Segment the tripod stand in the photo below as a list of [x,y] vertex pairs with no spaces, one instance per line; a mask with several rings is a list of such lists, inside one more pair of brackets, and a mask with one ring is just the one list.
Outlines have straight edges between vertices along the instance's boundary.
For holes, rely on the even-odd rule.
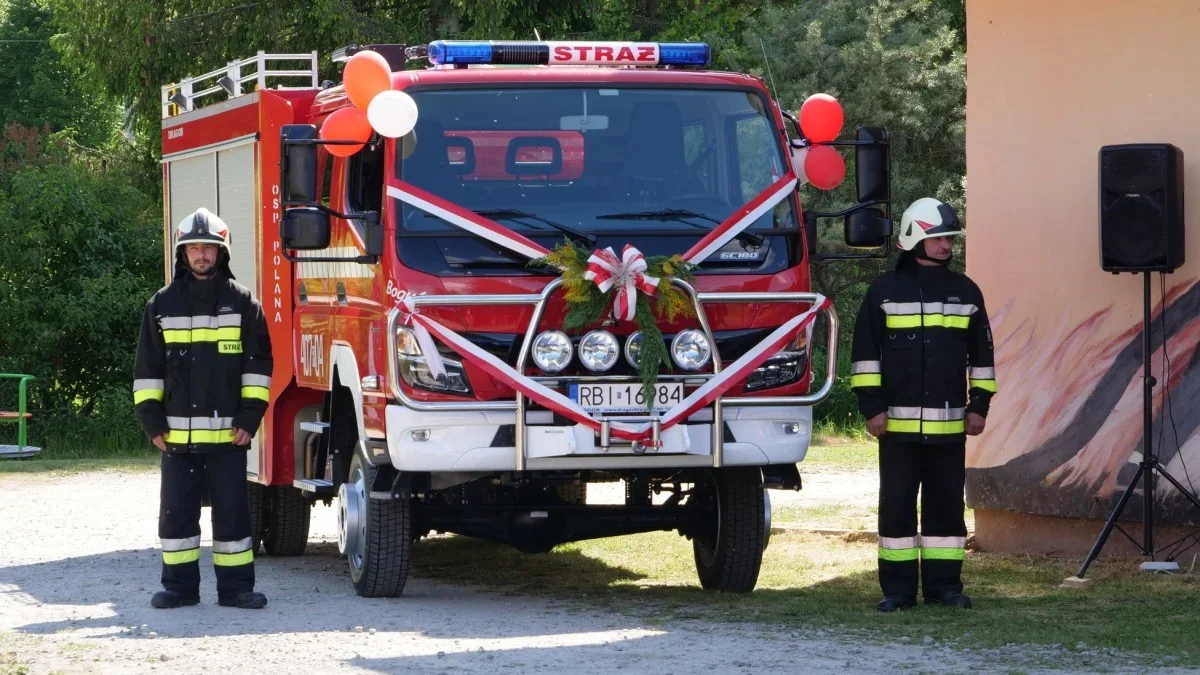
[[[1139,547],[1141,554],[1153,558],[1155,553],[1154,542],[1155,503],[1153,474],[1157,471],[1200,510],[1200,501],[1163,468],[1154,449],[1152,434],[1152,390],[1157,381],[1151,374],[1151,272],[1144,271],[1143,304],[1143,452],[1137,471],[1107,521],[1105,526],[1075,577],[1082,579],[1088,568],[1098,555],[1128,502],[1138,485],[1139,478],[1143,480],[1143,542]],[[1164,330],[1162,349],[1166,349],[1166,335]],[[1136,544],[1135,540],[1122,530],[1123,534]]]

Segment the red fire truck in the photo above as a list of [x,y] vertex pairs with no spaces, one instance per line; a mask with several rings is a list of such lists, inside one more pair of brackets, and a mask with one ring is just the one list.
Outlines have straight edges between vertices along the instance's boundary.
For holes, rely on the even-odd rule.
[[[419,113],[413,130],[401,137],[373,136],[349,155],[321,137],[321,124],[351,103],[343,86],[317,79],[318,54],[263,54],[163,87],[164,259],[170,279],[172,226],[200,205],[218,213],[231,227],[233,273],[265,306],[275,355],[270,409],[254,440],[246,469],[257,538],[268,555],[300,555],[307,544],[310,508],[316,501],[338,505],[340,547],[359,595],[396,596],[403,591],[415,542],[433,531],[505,542],[525,552],[544,552],[563,542],[659,530],[675,531],[691,540],[700,583],[708,590],[752,591],[770,532],[770,489],[800,489],[798,466],[810,443],[812,408],[831,391],[836,364],[837,316],[810,287],[810,264],[818,258],[883,256],[891,237],[888,144],[883,128],[858,127],[854,145],[858,202],[841,213],[802,212],[792,152],[807,145],[796,118],[780,109],[761,80],[749,75],[708,70],[709,47],[702,44],[436,41],[427,45],[352,45],[333,54],[335,64],[368,50],[387,58],[392,88],[409,94]],[[562,331],[567,306],[561,277],[529,259],[566,241],[588,250],[632,246],[647,257],[699,250],[693,281],[672,280],[695,312],[659,324],[669,358],[654,381],[649,404],[638,376],[639,352],[646,343],[637,323],[608,314],[582,331]],[[827,319],[824,380],[812,375],[812,331],[793,320],[818,310]],[[823,217],[843,217],[849,254],[817,252],[817,222]],[[589,502],[586,488],[603,482],[624,485],[623,498]]]

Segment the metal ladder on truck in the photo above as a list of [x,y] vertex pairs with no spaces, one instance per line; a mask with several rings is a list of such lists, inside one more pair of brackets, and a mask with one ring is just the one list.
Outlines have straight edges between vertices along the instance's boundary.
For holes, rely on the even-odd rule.
[[18,379],[18,409],[14,411],[6,411],[0,410],[0,422],[16,422],[18,426],[18,437],[16,445],[8,445],[0,444],[0,459],[31,457],[41,452],[41,448],[27,445],[27,421],[32,415],[26,410],[27,400],[27,383],[35,379],[32,375],[0,373],[0,379]]

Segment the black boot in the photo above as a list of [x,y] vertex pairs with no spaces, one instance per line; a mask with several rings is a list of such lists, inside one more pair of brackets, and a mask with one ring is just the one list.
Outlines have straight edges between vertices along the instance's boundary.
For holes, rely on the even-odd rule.
[[198,595],[183,595],[177,592],[168,590],[157,591],[152,597],[151,601],[152,607],[163,609],[177,608],[181,606],[190,605],[195,605],[199,603],[199,599]]
[[248,591],[234,594],[219,596],[218,603],[220,606],[241,608],[242,609],[259,609],[266,606],[267,602],[265,595],[252,591]]
[[887,596],[877,604],[877,611],[886,613],[911,608],[916,606],[916,599],[912,596],[906,596],[899,595],[895,596]]
[[925,603],[928,605],[941,605],[963,609],[970,608],[972,605],[970,598],[960,592],[954,591],[949,591],[938,595],[925,597]]

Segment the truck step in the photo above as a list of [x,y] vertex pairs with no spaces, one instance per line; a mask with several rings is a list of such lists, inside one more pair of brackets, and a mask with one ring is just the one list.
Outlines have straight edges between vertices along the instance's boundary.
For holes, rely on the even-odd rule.
[[41,448],[30,446],[6,445],[0,445],[0,459],[9,458],[22,458],[35,456],[41,452]]
[[319,495],[331,495],[335,494],[335,490],[332,481],[321,479],[295,479],[293,485],[294,487],[299,489],[304,492]]
[[329,423],[321,422],[301,422],[300,427],[303,430],[320,434],[324,433],[329,427]]

